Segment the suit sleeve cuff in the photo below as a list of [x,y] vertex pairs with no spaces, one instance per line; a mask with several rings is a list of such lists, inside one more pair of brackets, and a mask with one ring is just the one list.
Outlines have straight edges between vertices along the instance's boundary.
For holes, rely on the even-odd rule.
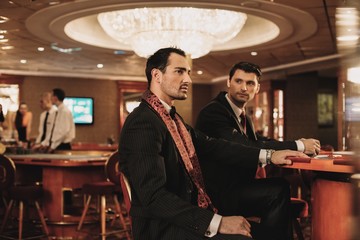
[[300,152],[304,152],[305,151],[305,147],[303,142],[300,140],[296,140],[295,142],[297,146],[297,150]]
[[214,214],[214,215],[206,232],[205,231],[205,236],[209,238],[210,238],[216,235],[218,232],[219,227],[221,222],[222,216],[217,214]]

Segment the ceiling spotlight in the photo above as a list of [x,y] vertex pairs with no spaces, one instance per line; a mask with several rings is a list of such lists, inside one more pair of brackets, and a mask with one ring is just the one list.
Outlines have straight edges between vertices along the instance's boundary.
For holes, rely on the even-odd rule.
[[258,54],[258,53],[254,51],[252,52],[251,53],[252,56],[257,56]]
[[198,75],[202,75],[203,73],[203,71],[199,70],[197,72]]
[[101,69],[102,68],[105,66],[102,64],[97,64],[97,68]]
[[27,60],[26,59],[22,59],[21,58],[20,63],[25,64],[27,63]]
[[14,48],[14,46],[8,45],[6,46],[2,46],[1,49],[4,50],[9,50]]
[[4,43],[8,42],[8,39],[0,39],[0,43]]
[[10,20],[8,19],[10,18],[8,18],[4,16],[0,16],[0,23],[4,23]]
[[43,47],[38,47],[37,50],[41,52],[45,50],[45,48]]

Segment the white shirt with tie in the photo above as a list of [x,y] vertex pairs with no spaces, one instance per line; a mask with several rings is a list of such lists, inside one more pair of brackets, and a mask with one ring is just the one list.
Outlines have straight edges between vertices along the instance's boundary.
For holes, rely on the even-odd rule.
[[[49,143],[51,131],[54,123],[55,114],[57,110],[56,106],[53,105],[48,111],[43,111],[40,115],[39,132],[39,133],[36,139],[36,144],[40,144],[44,146],[49,146]],[[46,121],[46,129],[45,138],[42,142],[41,139],[43,134],[44,124],[47,112],[49,113],[48,117]]]
[[55,149],[62,143],[70,143],[75,137],[75,126],[72,114],[70,110],[62,103],[58,106],[58,109],[55,118],[55,124],[54,124],[50,138],[51,145],[50,146],[51,149]]

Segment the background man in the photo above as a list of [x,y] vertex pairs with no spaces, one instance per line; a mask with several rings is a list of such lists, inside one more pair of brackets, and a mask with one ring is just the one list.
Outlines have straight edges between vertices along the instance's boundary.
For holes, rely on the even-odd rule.
[[[211,137],[221,138],[232,142],[241,143],[247,146],[269,149],[281,150],[282,149],[290,149],[312,155],[317,154],[320,150],[320,142],[315,139],[302,139],[295,141],[286,141],[282,142],[267,138],[256,134],[251,119],[245,113],[245,107],[248,102],[253,99],[260,89],[259,79],[261,75],[260,69],[257,65],[246,62],[239,62],[231,68],[227,82],[228,92],[222,92],[213,100],[200,111],[195,127]],[[211,164],[204,162],[202,166],[204,177],[209,194],[218,208],[220,213],[228,214],[233,212],[246,216],[251,216],[243,206],[243,201],[248,202],[252,201],[256,206],[256,202],[249,198],[243,196],[251,196],[256,199],[261,198],[262,193],[252,188],[253,185],[262,185],[264,181],[278,181],[277,178],[255,180],[255,171],[250,171],[241,168],[229,166],[223,163]],[[259,167],[257,170],[257,177],[262,178],[266,176],[264,168]],[[258,215],[263,220],[262,213],[258,211]]]
[[[175,48],[166,48],[159,50],[148,58],[146,69],[146,75],[148,80],[149,88],[144,94],[141,104],[127,118],[121,132],[119,147],[121,170],[128,179],[131,189],[132,200],[130,214],[132,218],[132,227],[134,239],[182,239],[203,239],[207,237],[214,239],[243,239],[255,233],[251,232],[249,223],[243,216],[230,216],[218,215],[205,189],[199,164],[198,157],[215,164],[220,161],[231,166],[250,169],[255,169],[259,163],[259,156],[262,151],[266,153],[268,163],[272,162],[276,164],[291,164],[286,158],[290,156],[307,157],[303,153],[292,151],[279,151],[275,152],[246,147],[240,144],[236,144],[226,141],[209,138],[185,124],[173,108],[174,100],[185,100],[191,80],[189,75],[190,68],[183,51]],[[286,182],[277,182],[268,184],[264,182],[264,186],[256,190],[266,192],[267,197],[256,199],[257,206],[254,206],[253,212],[261,211],[268,219],[263,218],[265,223],[271,223],[271,227],[265,225],[265,233],[272,234],[265,239],[285,239],[287,226],[289,202],[289,188]],[[245,204],[242,208],[249,208]]]
[[52,92],[52,98],[51,96],[52,103],[56,105],[58,110],[55,115],[55,120],[53,128],[50,137],[50,151],[59,150],[71,150],[71,142],[75,137],[75,126],[71,112],[63,103],[64,97],[65,99],[65,94],[64,90],[58,88],[54,88]]
[[[247,62],[239,62],[233,66],[229,73],[229,77],[227,81],[228,92],[220,92],[216,98],[214,99],[200,111],[196,124],[196,128],[203,132],[210,137],[222,138],[227,140],[241,143],[250,146],[262,148],[279,150],[286,149],[296,150],[311,155],[316,155],[320,150],[320,142],[315,139],[302,139],[295,141],[284,141],[282,142],[262,136],[256,133],[251,118],[246,115],[245,108],[247,103],[253,99],[260,89],[259,81],[262,74],[260,68],[255,64]],[[258,177],[264,177],[264,170],[259,169],[258,173]],[[244,177],[253,177],[252,175],[248,176],[244,175]]]
[[52,93],[50,92],[45,92],[41,95],[40,102],[40,106],[43,111],[40,115],[39,129],[39,133],[36,139],[35,144],[32,148],[36,150],[45,151],[45,149],[49,147],[49,143],[51,132],[54,122],[57,109],[52,103],[51,99]]

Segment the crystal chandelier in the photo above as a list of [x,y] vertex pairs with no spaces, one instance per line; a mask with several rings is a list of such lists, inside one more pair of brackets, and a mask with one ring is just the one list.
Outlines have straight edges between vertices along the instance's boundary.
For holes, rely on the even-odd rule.
[[100,25],[107,34],[116,40],[124,44],[130,45],[134,52],[141,57],[147,57],[153,54],[158,49],[171,46],[181,48],[194,59],[205,55],[210,52],[215,45],[227,42],[236,36],[241,30],[246,21],[247,15],[243,13],[233,11],[216,9],[206,9],[187,7],[165,7],[163,8],[140,8],[123,10],[100,13],[97,17]]

